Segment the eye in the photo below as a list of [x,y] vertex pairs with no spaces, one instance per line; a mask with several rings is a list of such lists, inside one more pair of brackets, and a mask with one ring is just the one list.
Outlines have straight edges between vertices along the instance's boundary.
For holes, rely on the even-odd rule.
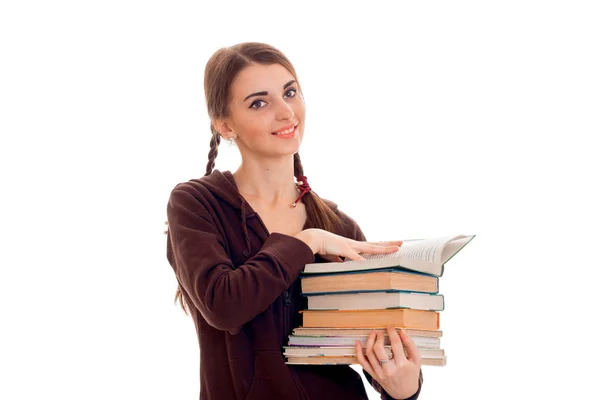
[[254,109],[262,108],[262,106],[258,106],[258,107],[254,105],[258,105],[260,103],[266,103],[262,100],[255,100],[250,106],[250,108],[256,108]]
[[290,96],[287,97],[291,97],[295,97],[295,96],[297,93],[297,89],[293,88],[291,89],[286,92],[286,96],[290,93],[294,93]]

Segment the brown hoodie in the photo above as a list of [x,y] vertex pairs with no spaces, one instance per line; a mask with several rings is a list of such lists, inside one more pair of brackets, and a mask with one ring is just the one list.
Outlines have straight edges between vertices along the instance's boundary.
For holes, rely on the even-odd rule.
[[[292,328],[301,325],[300,310],[306,308],[306,299],[301,295],[298,276],[306,264],[325,261],[314,254],[304,242],[289,235],[268,232],[263,222],[238,191],[232,173],[215,170],[211,175],[179,184],[171,192],[167,207],[168,224],[167,257],[182,288],[196,327],[200,349],[200,400],[283,399],[292,400],[343,399],[368,399],[360,374],[348,366],[308,366],[286,365],[282,352]],[[346,223],[346,230],[334,233],[358,240],[366,240],[355,221],[337,209],[337,204],[326,200],[327,205]],[[367,379],[384,399],[391,399],[368,374],[363,371]],[[310,214],[304,229],[313,227]],[[421,389],[422,374],[418,392],[409,399],[416,400]]]

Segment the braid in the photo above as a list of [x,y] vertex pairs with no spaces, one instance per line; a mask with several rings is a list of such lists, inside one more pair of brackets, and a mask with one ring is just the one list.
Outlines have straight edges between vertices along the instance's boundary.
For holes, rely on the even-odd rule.
[[[336,232],[338,227],[342,226],[343,222],[319,196],[312,190],[305,194],[302,199],[306,207],[307,213],[313,217],[314,223],[314,227],[331,232]],[[294,174],[296,178],[304,175],[303,167],[299,153],[294,154]]]
[[[209,160],[206,167],[205,177],[211,174],[214,168],[215,164],[215,160],[218,154],[218,147],[220,143],[221,139],[221,135],[214,128],[211,123],[211,127],[212,137],[210,143],[210,150],[208,156]],[[182,288],[180,284],[178,284],[176,291],[174,302],[176,303],[178,302],[186,315],[189,315],[189,311],[188,302],[184,296]]]
[[220,135],[214,128],[211,123],[212,137],[210,143],[210,150],[208,156],[209,160],[206,167],[206,171],[205,176],[210,175],[214,168],[215,164],[215,160],[218,154],[218,147],[220,143],[221,137]]
[[294,154],[294,176],[297,178],[303,175],[304,175],[303,168],[300,157],[299,152],[298,152]]

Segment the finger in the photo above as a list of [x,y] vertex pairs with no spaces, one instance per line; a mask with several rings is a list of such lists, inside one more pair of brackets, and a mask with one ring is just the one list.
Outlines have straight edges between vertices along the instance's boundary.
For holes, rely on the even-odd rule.
[[366,355],[375,374],[374,377],[378,377],[382,376],[382,369],[376,354],[375,354],[373,349],[375,341],[377,335],[375,331],[371,331],[368,337],[366,344]]
[[407,359],[411,360],[420,365],[421,363],[421,357],[417,347],[413,340],[409,336],[402,328],[400,334],[400,338],[402,341],[403,345],[407,352]]
[[373,244],[359,243],[354,246],[355,250],[362,253],[373,254],[387,253],[394,252],[399,250],[399,246],[381,246]]
[[394,358],[396,359],[397,363],[401,363],[406,361],[406,357],[404,352],[403,343],[395,328],[391,326],[387,326],[387,331],[391,346]]
[[366,242],[358,242],[356,243],[365,248],[369,248],[377,250],[381,250],[383,249],[387,250],[392,249],[398,250],[401,245],[401,244],[386,243],[384,242],[380,243]]
[[364,260],[364,257],[363,257],[355,251],[353,250],[349,250],[342,256],[344,256],[348,259],[353,260]]
[[356,350],[356,357],[359,363],[366,372],[368,373],[372,376],[376,376],[374,371],[370,363],[367,359],[365,355],[363,354],[363,350],[362,345],[361,345],[359,340],[356,340],[355,346]]
[[[390,356],[386,350],[384,346],[384,336],[383,332],[377,332],[377,339],[374,345],[374,352],[377,358],[377,362],[381,365],[382,370],[384,370],[393,367],[394,362],[391,360]],[[388,361],[382,364],[378,361],[380,360]]]
[[378,245],[381,246],[402,246],[403,242],[404,241],[383,241],[379,242],[365,242],[365,243]]

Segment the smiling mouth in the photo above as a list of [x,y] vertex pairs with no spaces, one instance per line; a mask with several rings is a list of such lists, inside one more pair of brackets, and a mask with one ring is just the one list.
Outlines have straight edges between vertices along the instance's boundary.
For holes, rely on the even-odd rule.
[[293,133],[296,129],[298,125],[299,124],[296,124],[291,127],[287,129],[276,132],[272,132],[273,135],[287,135]]

